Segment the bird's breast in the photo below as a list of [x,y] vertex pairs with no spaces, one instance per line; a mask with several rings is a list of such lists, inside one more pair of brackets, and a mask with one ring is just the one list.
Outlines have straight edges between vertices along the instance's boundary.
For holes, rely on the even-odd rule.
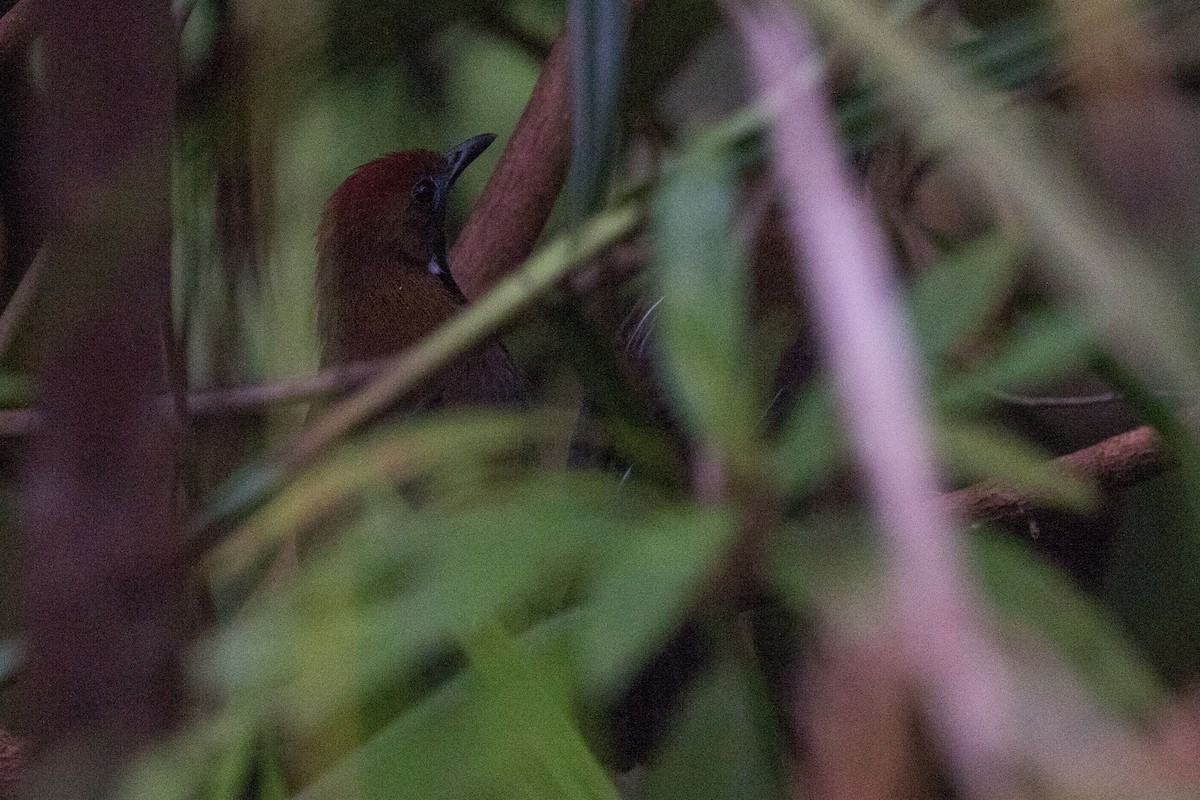
[[344,281],[322,287],[319,312],[322,341],[322,362],[326,364],[373,359],[392,355],[412,345],[452,317],[461,306],[435,276],[422,269],[404,268],[374,275],[356,275],[354,282]]

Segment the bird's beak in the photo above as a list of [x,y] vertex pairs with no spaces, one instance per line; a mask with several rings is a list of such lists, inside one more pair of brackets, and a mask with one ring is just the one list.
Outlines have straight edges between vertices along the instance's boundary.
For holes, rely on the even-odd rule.
[[[482,153],[497,137],[493,134],[488,133],[476,136],[463,142],[447,151],[445,158],[447,165],[440,182],[439,202],[439,219],[443,219],[448,205],[450,192],[458,178],[466,167]],[[446,251],[446,244],[443,232],[439,231],[434,247],[434,257],[429,267],[430,271],[437,276],[446,284],[447,288],[461,300],[463,296],[450,274]]]
[[471,138],[450,149],[445,155],[447,170],[444,176],[447,189],[451,188],[465,168],[483,152],[496,138],[495,134],[487,133]]

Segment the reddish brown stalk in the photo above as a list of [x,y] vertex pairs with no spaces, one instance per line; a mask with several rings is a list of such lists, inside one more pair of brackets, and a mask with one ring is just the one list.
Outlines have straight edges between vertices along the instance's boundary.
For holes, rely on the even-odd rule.
[[571,139],[570,128],[569,71],[567,36],[560,34],[543,66],[530,98],[495,169],[452,250],[450,261],[455,279],[468,299],[475,300],[527,258],[540,235],[566,177]]
[[[525,108],[494,171],[452,250],[450,260],[455,279],[468,299],[475,300],[518,266],[530,255],[543,229],[566,178],[571,144],[571,115],[568,43],[565,33],[556,38]],[[630,15],[634,20],[645,8],[650,0],[630,0]]]
[[[1104,491],[1111,492],[1131,486],[1175,466],[1175,460],[1164,449],[1156,432],[1148,426],[1138,428],[1103,441],[1097,444],[1054,460],[1053,465],[1074,474],[1096,480]],[[979,522],[1000,522],[1020,519],[1038,506],[1038,501],[1025,494],[993,483],[983,483],[954,492],[946,496],[952,507],[961,518]]]

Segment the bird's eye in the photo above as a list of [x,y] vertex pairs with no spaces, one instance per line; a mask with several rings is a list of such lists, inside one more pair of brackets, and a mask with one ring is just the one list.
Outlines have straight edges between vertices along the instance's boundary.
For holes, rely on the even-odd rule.
[[433,201],[436,193],[436,187],[433,181],[428,178],[423,178],[416,183],[412,189],[412,196],[418,203],[429,203]]

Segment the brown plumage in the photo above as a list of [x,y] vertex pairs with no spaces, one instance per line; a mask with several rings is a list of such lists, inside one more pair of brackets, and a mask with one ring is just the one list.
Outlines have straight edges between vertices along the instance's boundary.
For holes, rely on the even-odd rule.
[[[446,259],[445,217],[453,184],[464,168],[496,138],[488,133],[464,142],[443,155],[425,149],[392,153],[358,167],[334,192],[323,209],[318,235],[317,296],[323,365],[386,357],[410,346],[455,315],[466,302],[451,276]],[[494,341],[462,357],[431,386],[423,404],[427,407],[457,404],[509,405],[524,402],[524,386],[504,349]]]

